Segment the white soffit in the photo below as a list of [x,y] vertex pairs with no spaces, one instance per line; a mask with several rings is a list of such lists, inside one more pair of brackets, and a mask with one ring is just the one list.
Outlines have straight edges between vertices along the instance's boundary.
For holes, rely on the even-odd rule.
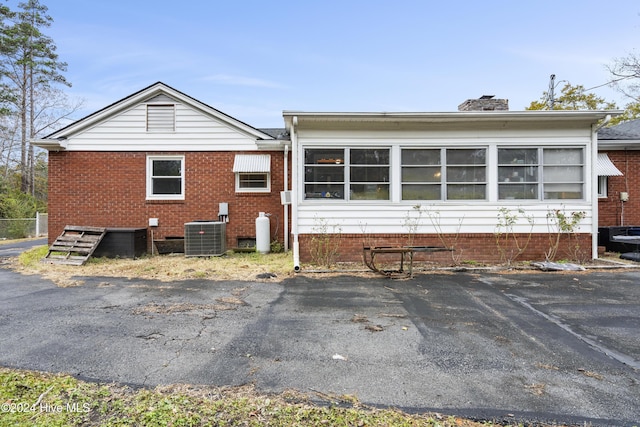
[[236,173],[270,173],[270,155],[264,154],[259,155],[257,154],[250,155],[246,154],[237,154],[234,161],[233,172]]
[[609,158],[606,153],[598,153],[597,161],[596,170],[598,176],[622,176],[623,174],[613,163]]

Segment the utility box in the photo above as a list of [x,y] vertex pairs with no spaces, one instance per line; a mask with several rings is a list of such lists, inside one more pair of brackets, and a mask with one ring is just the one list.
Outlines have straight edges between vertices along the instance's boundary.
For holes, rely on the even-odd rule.
[[140,257],[147,253],[147,228],[106,228],[106,234],[92,255],[93,257],[126,258],[135,258]]

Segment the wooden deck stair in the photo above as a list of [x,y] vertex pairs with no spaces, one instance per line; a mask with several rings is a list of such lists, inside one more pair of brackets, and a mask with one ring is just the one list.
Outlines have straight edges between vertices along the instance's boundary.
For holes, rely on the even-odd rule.
[[91,256],[106,234],[106,228],[79,226],[66,226],[61,235],[57,237],[53,243],[49,248],[48,252],[43,261],[55,264],[83,265]]

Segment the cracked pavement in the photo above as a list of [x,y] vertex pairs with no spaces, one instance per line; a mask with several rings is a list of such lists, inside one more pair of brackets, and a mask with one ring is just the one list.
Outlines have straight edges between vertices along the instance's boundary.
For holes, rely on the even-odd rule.
[[550,422],[607,426],[634,426],[640,419],[640,275],[635,271],[494,274],[484,273],[444,273],[419,275],[415,279],[394,281],[386,278],[345,276],[329,277],[300,275],[279,283],[266,280],[247,282],[192,280],[171,282],[103,277],[79,277],[83,286],[61,288],[37,276],[24,276],[0,267],[0,364],[10,367],[68,373],[84,379],[141,386],[180,383],[208,384],[220,386],[253,383],[261,392],[279,392],[290,388],[306,393],[355,395],[364,404],[398,407],[411,411],[434,411],[474,418],[513,422]]

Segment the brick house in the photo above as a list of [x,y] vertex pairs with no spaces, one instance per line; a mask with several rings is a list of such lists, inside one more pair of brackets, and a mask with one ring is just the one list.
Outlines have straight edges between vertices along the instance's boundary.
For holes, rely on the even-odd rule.
[[[363,245],[404,245],[410,237],[413,245],[440,246],[445,241],[454,243],[459,261],[500,262],[495,236],[501,208],[518,216],[511,231],[522,239],[531,234],[531,242],[520,259],[542,260],[549,247],[549,213],[581,213],[583,217],[575,230],[575,237],[588,256],[597,257],[598,212],[597,137],[598,123],[613,111],[509,111],[507,101],[487,96],[463,103],[455,113],[344,113],[284,111],[284,129],[256,129],[160,82],[156,83],[33,143],[49,151],[49,236],[52,241],[67,224],[121,228],[144,228],[155,239],[184,235],[184,223],[199,220],[226,221],[226,243],[229,248],[256,236],[255,220],[259,212],[271,213],[270,237],[287,245],[292,240],[294,270],[312,259],[313,237],[322,234],[340,239],[340,260],[361,261]],[[429,259],[451,262],[450,253],[437,253]],[[158,218],[158,226],[150,226],[150,219]]]
[[[271,213],[271,237],[283,243],[285,230],[280,192],[286,188],[284,167],[288,167],[287,154],[276,129],[256,129],[162,83],[158,82],[33,143],[49,151],[49,243],[60,234],[66,225],[76,225],[115,228],[148,228],[154,239],[184,235],[184,224],[193,221],[226,221],[226,247],[236,247],[243,238],[255,239],[255,220],[260,212]],[[158,227],[149,227],[149,219],[157,219]],[[220,203],[226,204],[227,212],[221,212]],[[151,238],[149,234],[147,247],[151,250]]]
[[614,126],[601,129],[598,133],[598,140],[599,160],[605,162],[609,160],[613,163],[613,167],[605,163],[599,173],[598,197],[599,219],[599,226],[640,226],[640,189],[638,180],[640,176],[640,120],[634,120]]

